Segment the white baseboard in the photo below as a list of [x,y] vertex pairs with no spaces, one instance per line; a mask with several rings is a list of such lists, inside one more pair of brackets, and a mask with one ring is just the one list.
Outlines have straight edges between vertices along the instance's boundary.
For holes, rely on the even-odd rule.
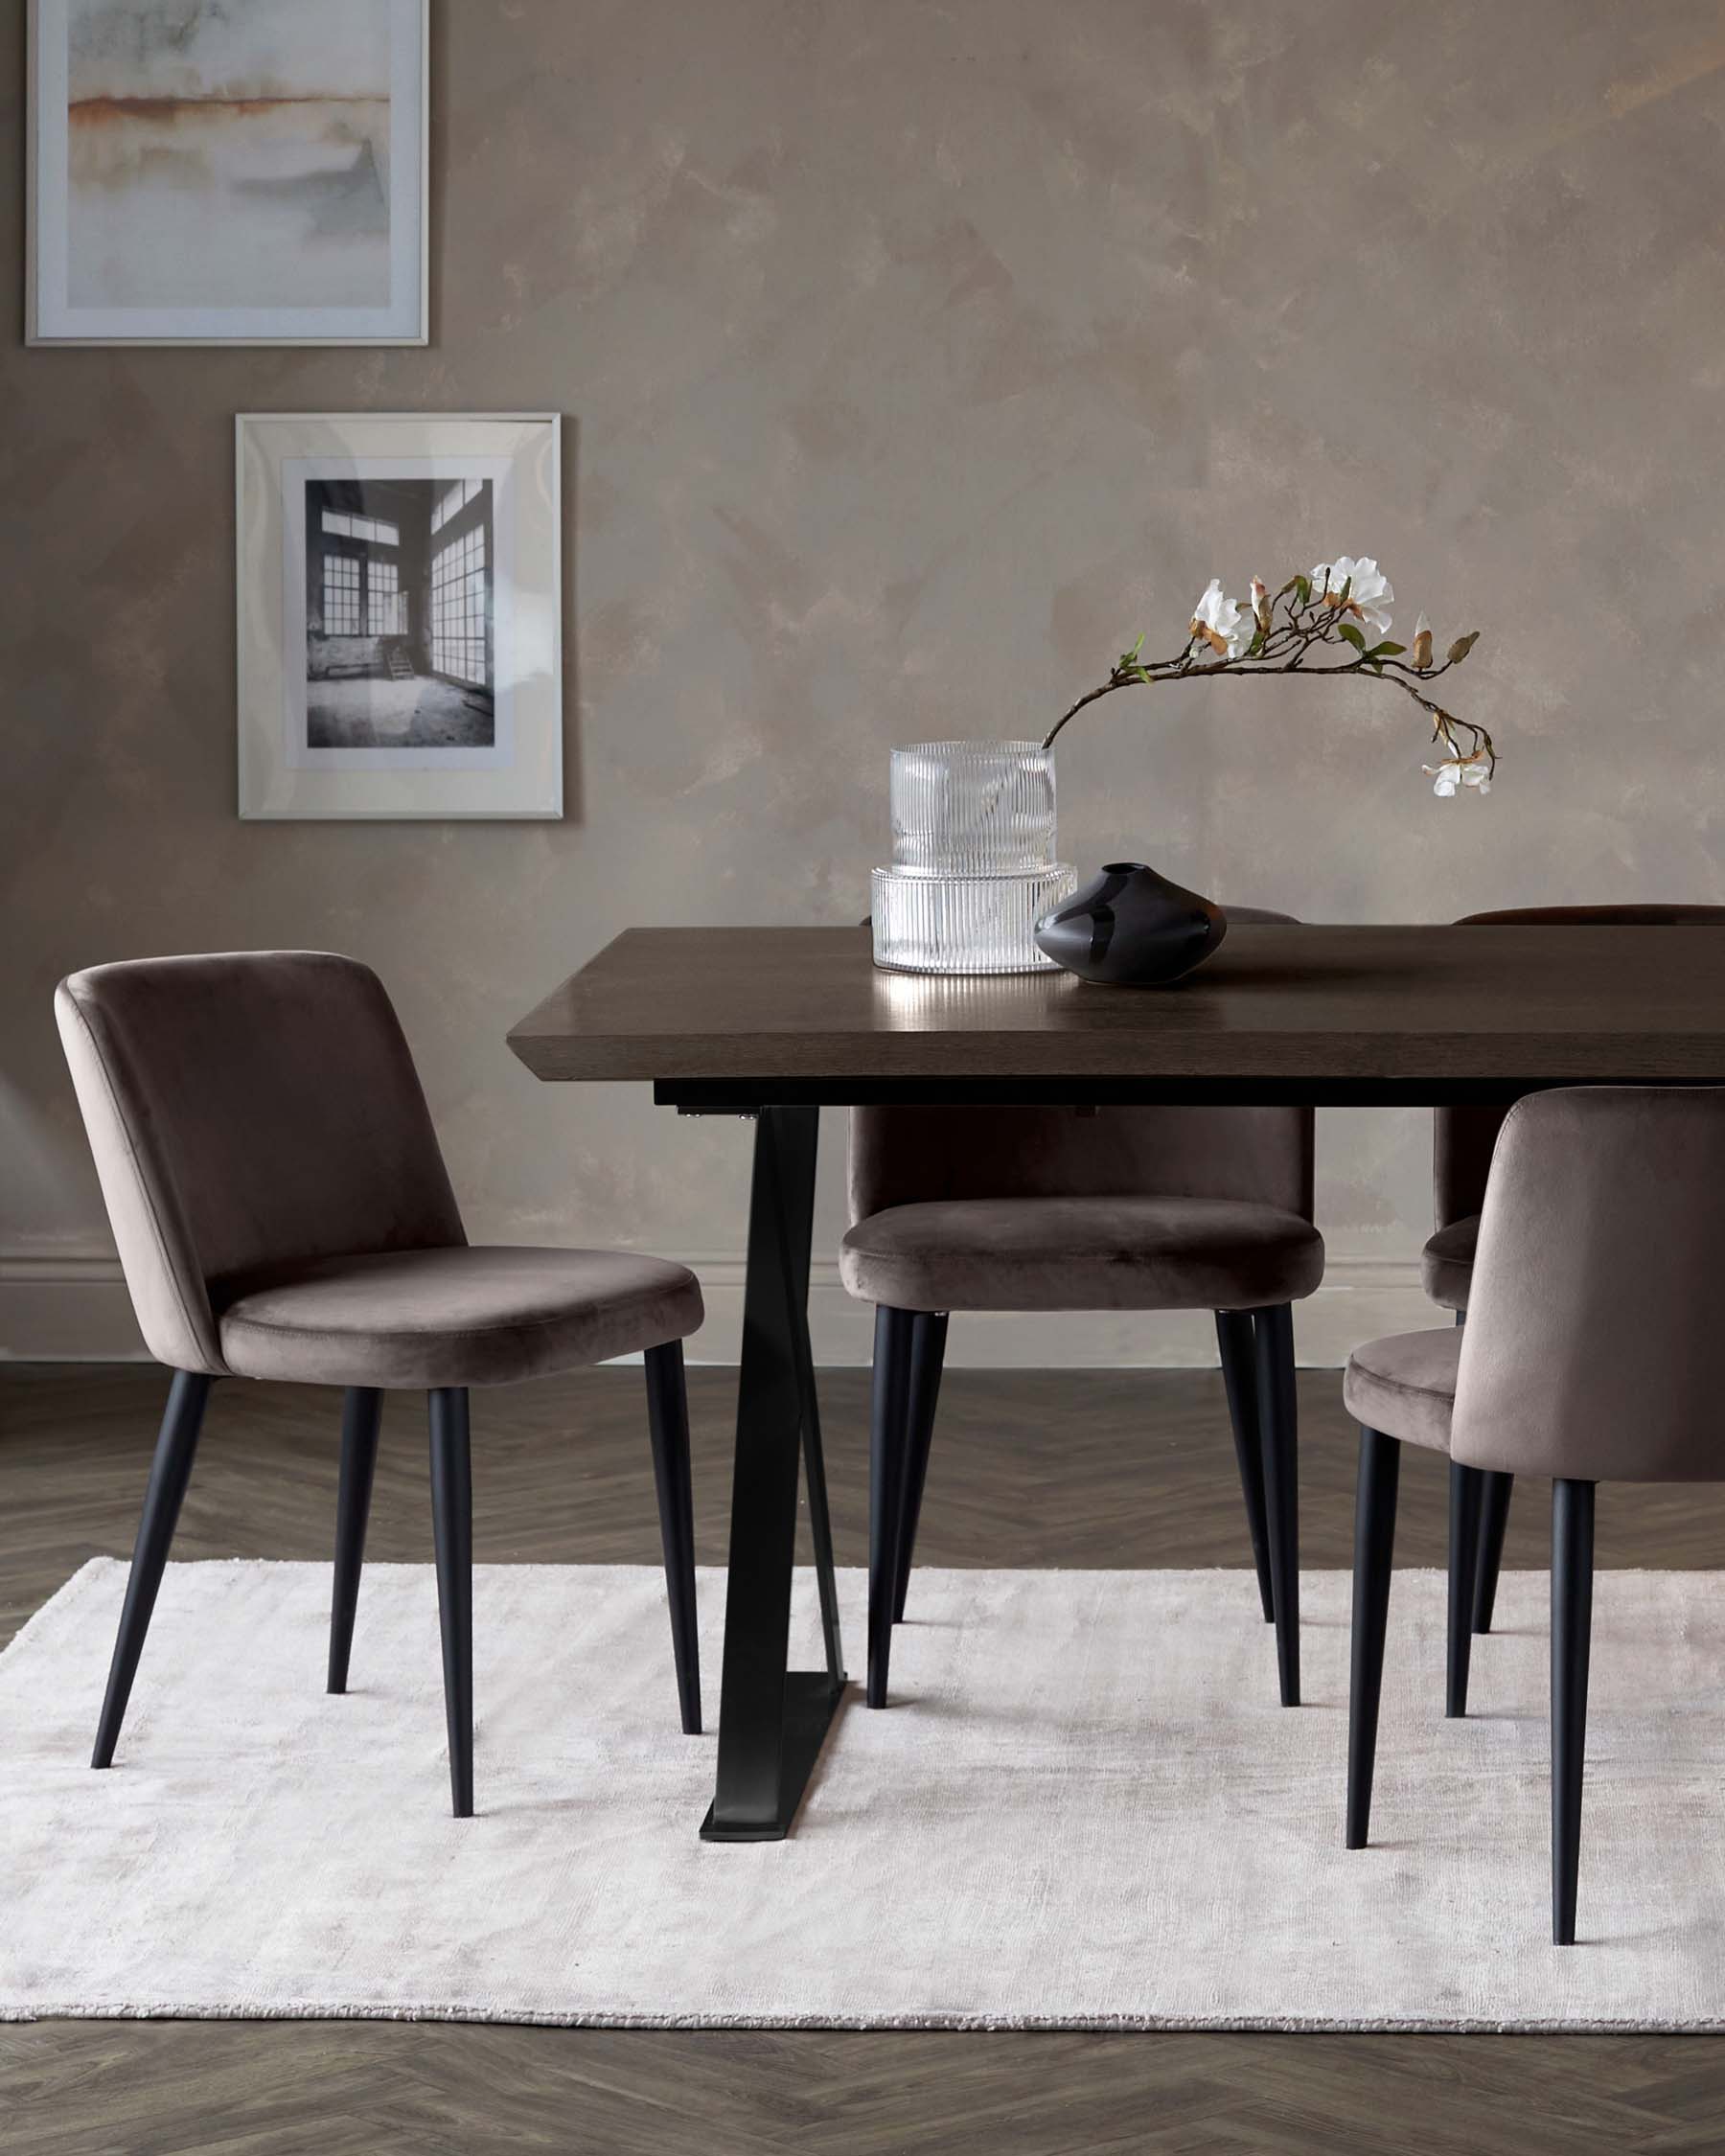
[[[1214,1328],[1208,1314],[1016,1314],[954,1316],[948,1340],[951,1367],[1196,1367],[1215,1365]],[[118,1264],[112,1253],[0,1253],[0,1360],[115,1362],[145,1358]],[[1360,1341],[1444,1321],[1420,1292],[1417,1261],[1334,1254],[1322,1288],[1296,1309],[1298,1361],[1304,1366],[1338,1367]],[[872,1354],[872,1311],[844,1295],[834,1259],[815,1264],[809,1301],[815,1361],[822,1366],[866,1366]],[[691,1362],[734,1365],[741,1340],[744,1270],[741,1256],[691,1259],[702,1282],[708,1313],[705,1327],[688,1343]]]
[[[1213,1318],[1207,1311],[1158,1314],[1070,1313],[955,1314],[950,1322],[948,1366],[994,1368],[1208,1367],[1218,1362]],[[1418,1260],[1331,1257],[1322,1288],[1295,1309],[1297,1356],[1301,1366],[1341,1367],[1353,1347],[1367,1339],[1446,1321],[1420,1291]],[[835,1259],[813,1269],[810,1296],[811,1342],[817,1366],[866,1366],[872,1356],[873,1310],[843,1293]],[[727,1364],[736,1362],[742,1321],[743,1262],[733,1257],[697,1263],[707,1309],[706,1324],[689,1344],[690,1361]]]
[[0,1361],[112,1362],[147,1359],[116,1255],[110,1252],[0,1252]]

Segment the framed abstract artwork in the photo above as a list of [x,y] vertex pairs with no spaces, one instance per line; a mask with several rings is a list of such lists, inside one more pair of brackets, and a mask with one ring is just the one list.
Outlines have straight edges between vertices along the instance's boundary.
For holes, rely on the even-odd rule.
[[239,812],[242,818],[556,818],[562,815],[561,425],[557,415],[256,414],[237,420]]
[[424,344],[427,338],[428,0],[30,0],[27,332],[31,343]]

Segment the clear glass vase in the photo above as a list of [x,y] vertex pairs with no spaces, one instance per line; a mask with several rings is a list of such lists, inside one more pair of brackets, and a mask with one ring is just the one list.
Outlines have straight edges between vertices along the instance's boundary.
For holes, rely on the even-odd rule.
[[1035,743],[941,742],[898,748],[891,752],[889,786],[894,866],[932,873],[977,876],[1041,872],[1052,861],[1056,830],[1055,780],[1051,753]]
[[1032,940],[1036,919],[1075,888],[1075,871],[1055,858],[1056,814],[1054,770],[1050,754],[1037,742],[947,742],[917,745],[892,751],[890,782],[893,860],[872,872],[872,911],[875,964],[891,970],[954,975],[1042,971],[1052,965]]

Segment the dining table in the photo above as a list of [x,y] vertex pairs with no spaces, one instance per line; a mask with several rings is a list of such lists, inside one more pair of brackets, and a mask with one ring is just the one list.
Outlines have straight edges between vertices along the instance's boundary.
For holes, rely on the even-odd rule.
[[[716,1842],[775,1840],[788,1834],[846,1688],[808,1308],[819,1109],[878,1103],[1064,1104],[1082,1113],[1147,1103],[1346,1106],[1503,1104],[1540,1089],[1576,1084],[1714,1085],[1725,1083],[1725,939],[1665,927],[1236,924],[1204,968],[1169,988],[1096,987],[1062,972],[960,976],[876,969],[867,928],[812,926],[636,928],[622,932],[518,1022],[508,1045],[534,1075],[549,1083],[639,1082],[678,1113],[749,1117],[754,1124],[715,1789],[701,1833]],[[804,1479],[825,1652],[819,1670],[788,1669],[799,1486]]]

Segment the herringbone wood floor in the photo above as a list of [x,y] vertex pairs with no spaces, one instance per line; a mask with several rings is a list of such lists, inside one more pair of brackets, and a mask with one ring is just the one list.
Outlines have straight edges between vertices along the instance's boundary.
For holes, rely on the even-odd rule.
[[[543,2149],[618,2152],[1142,2150],[1168,2156],[1298,2156],[1645,2151],[1673,2156],[1725,2147],[1725,2052],[1714,2039],[628,2032],[411,2025],[57,2024],[0,2029],[0,2147],[10,2156],[206,2152],[233,2156]],[[920,1550],[932,1564],[1238,1564],[1244,1538],[1217,1378],[1187,1373],[954,1373],[947,1381]],[[164,1385],[160,1374],[133,1368],[0,1371],[0,1640],[92,1553],[127,1551]],[[475,1544],[480,1560],[657,1561],[637,1373],[604,1370],[475,1401]],[[334,1400],[294,1388],[229,1386],[215,1396],[175,1553],[327,1557],[334,1503]],[[1725,1564],[1725,1491],[1611,1490],[1599,1505],[1600,1563]],[[1316,1567],[1347,1562],[1353,1446],[1332,1373],[1301,1378],[1304,1555]],[[421,1408],[403,1398],[386,1422],[369,1548],[378,1558],[423,1559],[430,1547]],[[862,1562],[865,1510],[866,1378],[840,1371],[822,1380],[840,1561]],[[701,1559],[724,1562],[731,1387],[728,1372],[691,1371]],[[1441,1562],[1444,1486],[1437,1461],[1408,1460],[1399,1561]],[[1519,1502],[1506,1562],[1543,1563],[1543,1489]]]

